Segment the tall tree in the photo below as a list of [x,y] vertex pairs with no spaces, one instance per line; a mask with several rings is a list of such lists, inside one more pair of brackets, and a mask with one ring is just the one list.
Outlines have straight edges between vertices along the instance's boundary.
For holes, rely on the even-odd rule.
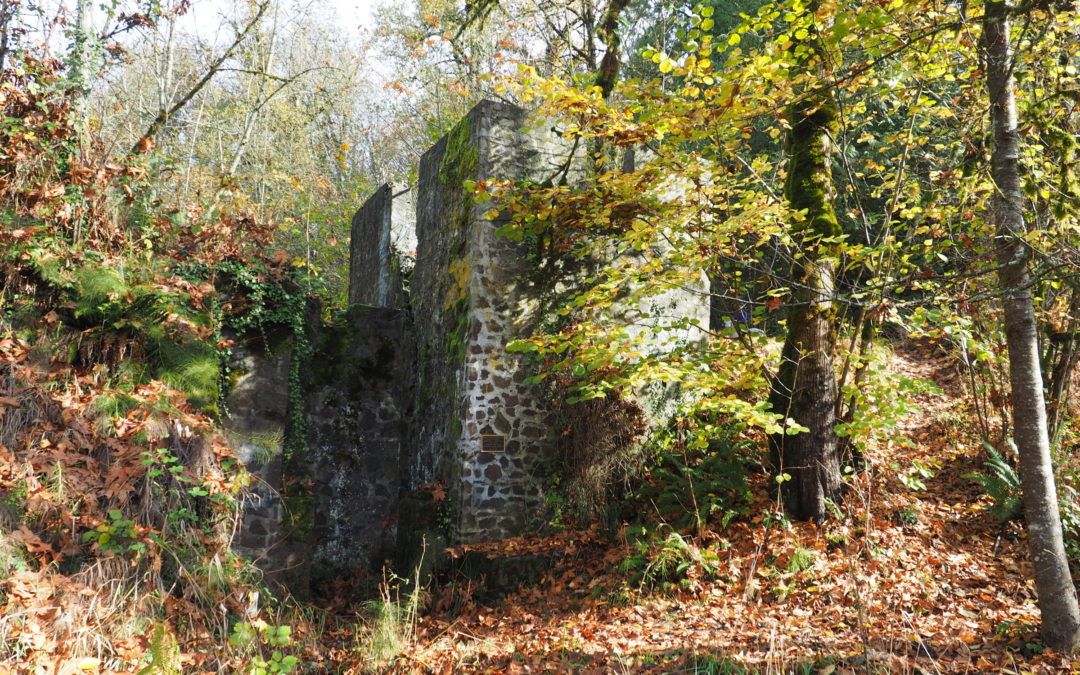
[[[836,430],[837,386],[833,354],[836,338],[836,315],[833,299],[837,238],[842,234],[833,202],[831,150],[838,126],[837,111],[831,90],[811,78],[808,93],[791,107],[788,140],[789,159],[785,196],[792,210],[805,214],[796,231],[803,249],[801,258],[792,263],[793,303],[788,315],[786,337],[778,371],[772,382],[770,402],[774,411],[805,429],[797,434],[777,433],[769,436],[774,470],[784,478],[782,485],[788,509],[796,518],[822,520],[828,516],[827,502],[838,500],[842,491]],[[826,71],[828,58],[819,36],[811,35],[806,45],[803,70]]]
[[[177,97],[175,101],[169,100],[164,97],[159,98],[159,107],[155,116],[139,139],[156,137],[172,118],[188,104],[218,73],[233,56],[257,26],[271,4],[268,0],[263,0],[254,5],[254,10],[243,28],[237,30],[236,35],[229,47],[208,66],[200,78],[182,95]],[[141,142],[136,142],[131,150],[131,154],[139,152],[142,146]],[[172,51],[171,38],[165,48]],[[169,87],[161,87],[167,91]]]
[[1080,611],[1065,552],[1052,463],[1040,365],[1037,327],[1031,290],[1032,278],[1028,268],[1031,250],[1025,239],[1024,196],[1019,166],[1020,145],[1013,75],[1015,60],[1010,33],[1010,5],[1002,0],[990,0],[985,9],[983,44],[993,140],[991,174],[995,188],[990,213],[1000,242],[998,274],[1004,308],[1015,438],[1019,454],[1024,506],[1044,642],[1052,648],[1071,653],[1080,647]]

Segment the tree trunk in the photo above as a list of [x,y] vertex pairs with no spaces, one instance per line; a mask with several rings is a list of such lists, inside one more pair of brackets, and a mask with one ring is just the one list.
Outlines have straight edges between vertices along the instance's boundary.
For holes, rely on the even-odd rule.
[[94,51],[93,47],[94,33],[91,18],[91,0],[77,0],[76,11],[76,28],[72,56],[72,70],[79,99],[78,103],[80,115],[85,115],[85,100],[91,89],[91,82],[93,75],[93,67]]
[[999,282],[1002,290],[1009,361],[1014,433],[1020,459],[1020,471],[1029,545],[1033,563],[1038,605],[1042,616],[1042,639],[1049,647],[1071,654],[1080,644],[1080,611],[1065,552],[1053,472],[1038,348],[1038,339],[1028,267],[1030,251],[1022,237],[1026,229],[1023,213],[1023,195],[1019,169],[1019,150],[1008,5],[1000,1],[987,2],[983,41],[994,145],[991,172],[996,187],[991,214],[1000,244]]
[[793,107],[788,141],[790,156],[785,193],[792,209],[806,212],[800,228],[804,257],[793,266],[794,302],[787,319],[787,334],[777,375],[773,380],[770,400],[773,410],[809,430],[791,435],[777,433],[769,438],[773,467],[778,476],[790,475],[781,485],[787,508],[795,518],[820,521],[828,517],[827,502],[840,500],[841,489],[836,422],[837,383],[833,355],[836,336],[836,314],[832,303],[834,264],[829,252],[836,246],[821,240],[841,234],[832,199],[832,179],[829,158],[835,122],[835,110],[830,94],[826,93],[806,99]]
[[[1063,334],[1056,334],[1050,329],[1049,341],[1052,345],[1047,349],[1043,364],[1047,373],[1048,429],[1052,447],[1058,443],[1068,417],[1072,376],[1080,356],[1077,343],[1080,338],[1080,319],[1070,318]],[[1069,317],[1080,317],[1080,287],[1072,287],[1070,300]]]
[[0,0],[0,72],[5,68],[7,57],[14,44],[14,32],[16,16],[18,12],[19,4],[19,0]]
[[605,100],[609,99],[617,83],[620,66],[620,56],[619,52],[621,43],[618,27],[618,22],[621,14],[630,5],[630,0],[610,0],[609,4],[597,32],[604,44],[606,50],[596,77],[596,85],[600,87],[602,96]]

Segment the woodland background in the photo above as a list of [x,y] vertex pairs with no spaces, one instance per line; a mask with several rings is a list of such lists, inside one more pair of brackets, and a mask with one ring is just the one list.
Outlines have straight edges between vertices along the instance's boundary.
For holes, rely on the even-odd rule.
[[[0,2],[0,239],[2,245],[0,454],[0,667],[17,672],[563,672],[1071,672],[1080,632],[1074,577],[1080,558],[1075,380],[1080,322],[1077,207],[1080,203],[1080,20],[1074,2],[737,1],[641,3],[619,0],[428,2],[378,9],[360,39],[330,21],[323,5],[264,0],[229,4],[211,41],[182,30],[190,2],[39,3]],[[417,157],[485,96],[526,105],[581,147],[590,167],[582,182],[469,184],[477,199],[513,216],[503,232],[530,247],[554,288],[546,331],[511,347],[531,355],[566,425],[551,477],[546,532],[479,548],[492,555],[544,554],[556,562],[537,585],[491,601],[472,580],[446,579],[426,589],[407,582],[411,570],[359,571],[305,604],[283,595],[228,549],[246,477],[218,429],[231,335],[299,328],[305,306],[318,297],[327,322],[345,305],[350,214],[378,184],[413,181]],[[694,284],[709,279],[716,320],[708,327],[675,322],[654,333],[629,331],[611,320],[610,306]],[[632,393],[656,381],[680,383],[686,402],[668,423],[645,428]],[[695,347],[664,345],[664,335],[694,329],[710,333]],[[416,252],[397,251],[405,269]]]

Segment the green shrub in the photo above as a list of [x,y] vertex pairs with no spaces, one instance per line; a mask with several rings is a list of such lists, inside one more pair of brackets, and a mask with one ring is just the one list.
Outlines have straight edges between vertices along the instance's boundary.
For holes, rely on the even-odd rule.
[[668,589],[678,586],[688,589],[696,579],[715,577],[719,569],[719,559],[715,551],[710,548],[700,548],[693,540],[671,530],[665,535],[660,531],[652,531],[641,525],[630,528],[626,533],[626,540],[632,551],[620,564],[620,570],[629,574],[632,581],[646,587],[656,589]]
[[752,443],[739,439],[733,430],[725,430],[720,437],[710,441],[703,447],[675,448],[662,450],[658,456],[656,466],[651,470],[645,483],[636,491],[635,498],[656,509],[658,516],[678,530],[701,529],[709,519],[719,514],[722,525],[726,526],[731,519],[744,513],[751,497],[746,478],[746,458],[752,454]]
[[179,341],[162,336],[148,344],[148,350],[157,370],[157,376],[171,387],[185,393],[190,403],[197,408],[209,412],[215,412],[219,394],[220,370],[219,354],[213,345],[195,340]]
[[365,659],[374,661],[376,665],[385,666],[410,647],[415,640],[417,623],[421,609],[421,595],[425,591],[420,579],[422,566],[418,566],[412,579],[404,579],[390,572],[379,586],[379,598],[365,602],[364,607],[367,617],[366,626],[358,628],[358,649]]
[[175,638],[166,624],[157,624],[154,629],[150,641],[150,651],[151,659],[149,664],[138,672],[137,675],[181,675],[181,657],[179,647]]
[[[984,443],[989,457],[984,465],[990,470],[986,473],[976,472],[963,476],[977,482],[994,502],[988,511],[1001,523],[1020,518],[1023,514],[1023,499],[1020,478],[1011,463],[993,447]],[[1080,473],[1074,468],[1066,468],[1057,472],[1056,486],[1066,553],[1074,565],[1080,565],[1080,495],[1075,486],[1080,480]],[[1010,439],[1009,445],[1015,453],[1015,446]]]
[[95,331],[105,343],[115,337],[124,338],[146,352],[151,369],[133,375],[160,379],[173,388],[184,393],[192,405],[205,412],[215,413],[219,394],[220,365],[218,351],[209,339],[211,318],[207,312],[194,309],[187,294],[163,290],[154,284],[136,280],[141,277],[154,278],[149,270],[130,270],[126,276],[114,268],[91,264],[87,264],[71,273],[72,282],[65,288],[72,298],[74,320],[87,329]]
[[811,568],[816,563],[816,558],[814,550],[799,546],[794,551],[786,567],[786,572],[793,573],[803,571]]
[[291,627],[287,625],[270,625],[260,619],[249,621],[242,621],[235,624],[229,639],[229,646],[236,650],[244,665],[240,672],[250,675],[285,675],[293,671],[299,662],[298,658],[283,651],[292,645]]
[[[1009,461],[992,446],[984,442],[988,458],[984,463],[989,472],[973,472],[963,475],[979,484],[992,501],[989,511],[1001,524],[1020,517],[1022,513],[1022,495],[1019,476]],[[1010,446],[1015,453],[1015,446],[1009,441]]]

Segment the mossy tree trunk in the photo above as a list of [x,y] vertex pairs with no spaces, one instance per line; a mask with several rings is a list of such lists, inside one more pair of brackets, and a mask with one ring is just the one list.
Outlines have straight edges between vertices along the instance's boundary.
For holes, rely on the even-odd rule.
[[983,45],[993,138],[991,174],[995,187],[990,216],[995,226],[999,248],[999,284],[1002,292],[1009,363],[1014,434],[1020,460],[1021,485],[1039,609],[1042,617],[1041,635],[1047,646],[1069,653],[1080,648],[1080,611],[1065,552],[1052,463],[1038,347],[1038,334],[1031,289],[1032,277],[1028,266],[1032,251],[1023,238],[1028,228],[1023,215],[1024,196],[1020,174],[1020,145],[1013,75],[1013,62],[1008,3],[991,0],[985,8]]
[[772,382],[770,400],[773,410],[808,430],[793,434],[775,434],[769,438],[774,472],[781,478],[786,507],[795,518],[820,521],[828,517],[827,502],[840,500],[841,482],[836,431],[837,387],[834,359],[836,313],[833,303],[836,238],[841,234],[833,203],[830,149],[836,125],[836,111],[831,94],[827,91],[808,97],[792,107],[788,147],[790,155],[785,195],[792,209],[806,213],[796,232],[802,251],[792,268],[793,300],[787,319],[787,334],[778,371]]
[[604,44],[606,51],[597,72],[595,83],[600,88],[602,97],[606,100],[610,98],[618,79],[620,68],[620,53],[621,40],[618,23],[621,15],[630,4],[630,0],[611,0],[598,27],[597,32]]

